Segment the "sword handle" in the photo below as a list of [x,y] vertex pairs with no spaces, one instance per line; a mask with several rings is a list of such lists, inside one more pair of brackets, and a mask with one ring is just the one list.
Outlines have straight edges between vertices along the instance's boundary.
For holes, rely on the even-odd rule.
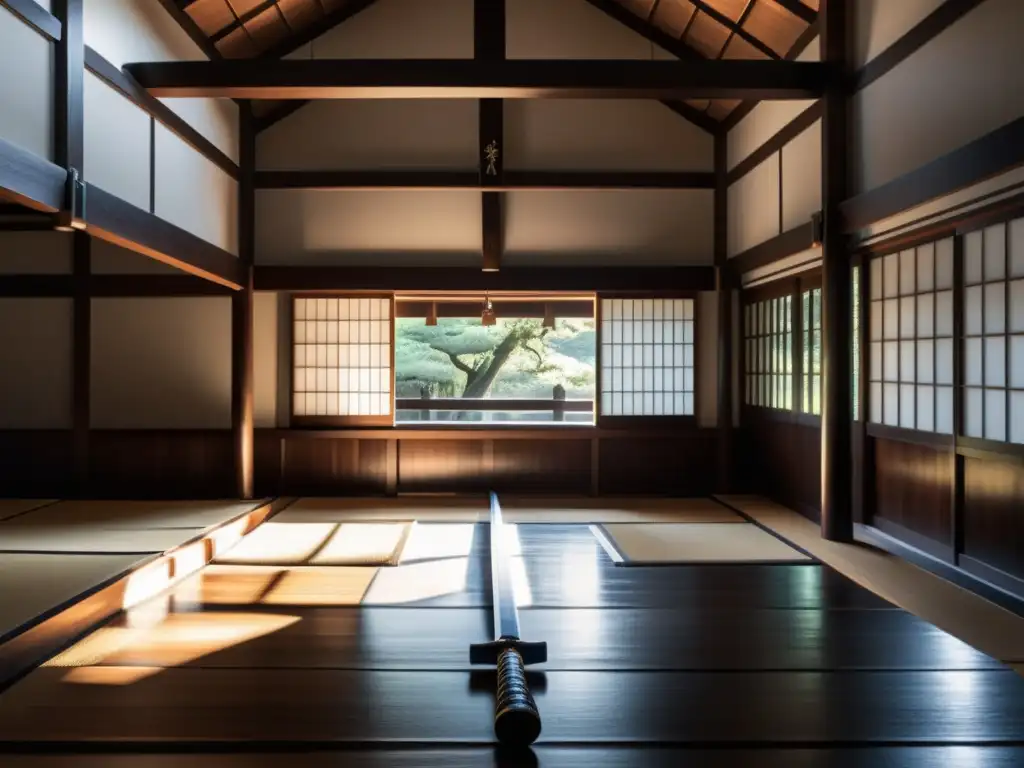
[[534,742],[541,732],[541,722],[540,715],[527,683],[524,662],[519,652],[513,648],[506,648],[499,653],[497,664],[497,697],[495,715],[495,733],[500,743],[516,746],[526,746]]

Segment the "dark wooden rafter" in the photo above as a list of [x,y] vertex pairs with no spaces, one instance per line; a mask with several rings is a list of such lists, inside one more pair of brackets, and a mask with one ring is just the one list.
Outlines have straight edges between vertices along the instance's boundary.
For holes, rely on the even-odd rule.
[[[478,175],[481,188],[482,266],[484,271],[493,272],[500,269],[503,249],[503,193],[489,190],[490,186],[500,187],[503,182],[504,140],[504,105],[501,99],[481,98],[478,105]],[[504,61],[506,53],[506,13],[505,0],[474,0],[474,59],[479,62]]]
[[814,23],[817,18],[817,12],[799,0],[768,0],[780,6],[805,22],[809,24]]
[[849,91],[848,86],[849,56],[847,30],[853,2],[846,0],[821,0],[822,60],[843,76],[832,79],[823,101],[822,136],[822,213],[823,231],[822,254],[822,414],[821,447],[822,488],[821,531],[823,538],[838,541],[853,541],[852,501],[852,355],[851,350],[852,274],[840,208],[848,192],[849,158],[852,154],[849,137]]
[[59,41],[62,35],[62,23],[57,17],[46,10],[35,0],[0,0],[0,5],[7,8],[26,23],[54,42]]
[[[244,29],[246,24],[261,15],[266,11],[275,8],[281,13],[277,0],[263,0],[249,10],[239,15],[232,8],[232,13],[235,18],[235,20],[221,29],[209,35],[211,42],[216,44],[234,32],[240,29]],[[283,13],[280,18],[284,19]]]
[[222,54],[176,0],[158,0],[163,8],[169,13],[188,36],[203,52],[211,60],[218,60],[223,58]]
[[304,45],[312,42],[374,4],[378,0],[350,0],[321,18],[320,20],[296,32],[278,44],[260,54],[260,59],[278,59],[293,53]]
[[63,32],[55,52],[55,74],[54,95],[55,101],[54,124],[54,161],[61,167],[81,174],[84,166],[84,31],[83,0],[55,0],[54,7],[56,16],[62,22]]
[[715,185],[715,172],[692,171],[502,171],[500,177],[481,175],[480,171],[423,171],[302,170],[298,171],[256,171],[254,186],[258,189],[418,189],[422,190],[475,189],[481,191],[607,189],[713,189]]
[[485,272],[479,269],[456,267],[293,267],[257,266],[254,270],[254,287],[256,291],[325,292],[357,293],[362,292],[438,292],[447,295],[459,292],[489,293],[504,292],[599,292],[611,295],[631,293],[670,295],[715,289],[715,272],[712,266],[657,267],[598,267],[585,269],[552,267],[530,268],[505,268],[498,272]]
[[[730,28],[729,34],[718,55],[716,58],[723,58],[733,39],[743,27],[756,5],[757,0],[747,0],[746,5],[736,23],[735,27]],[[769,57],[775,59],[782,58],[773,52]]]
[[254,396],[253,321],[254,317],[253,268],[255,253],[255,194],[254,177],[256,161],[256,136],[250,103],[244,102],[239,107],[239,136],[240,170],[238,189],[238,232],[239,258],[243,278],[241,288],[232,295],[232,428],[235,474],[235,489],[239,498],[251,499],[254,492]]
[[562,60],[406,60],[228,60],[213,62],[157,62],[128,64],[126,69],[155,96],[177,98],[328,99],[365,98],[557,98],[632,99],[751,98],[784,100],[818,98],[824,93],[830,70],[822,63],[754,60],[654,61]]

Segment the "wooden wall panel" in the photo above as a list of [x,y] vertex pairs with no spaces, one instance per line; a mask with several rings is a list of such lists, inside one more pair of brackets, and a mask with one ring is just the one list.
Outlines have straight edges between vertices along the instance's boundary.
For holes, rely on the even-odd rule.
[[[72,300],[63,298],[0,298],[0,416],[0,429],[64,429],[72,427]],[[1,454],[0,462],[7,460],[7,454]]]
[[741,462],[737,478],[747,491],[763,494],[799,512],[810,519],[817,520],[820,514],[821,482],[821,424],[786,421],[759,413],[756,409],[745,409],[738,454]]
[[[872,523],[884,531],[898,535],[911,545],[928,545],[929,541],[939,545],[939,549],[932,547],[933,553],[950,546],[952,531],[952,494],[953,468],[949,450],[885,439],[875,439],[875,503]],[[900,528],[893,530],[890,524],[894,524]],[[916,537],[923,537],[926,541],[920,542]]]
[[[280,486],[284,495],[340,496],[349,495],[384,495],[386,483],[386,440],[285,438]],[[257,477],[257,484],[265,482]]]
[[489,473],[485,473],[483,441],[457,440],[398,440],[398,459],[399,463],[398,492],[460,492],[489,490],[490,480]]
[[0,430],[0,455],[3,459],[0,463],[0,496],[8,497],[47,498],[62,497],[72,492],[72,432],[68,430],[34,430]]
[[678,438],[626,438],[602,439],[600,445],[600,491],[602,495],[652,495],[697,496],[713,493],[716,474],[716,439],[714,430],[682,431]]
[[102,498],[227,498],[234,496],[232,443],[230,430],[95,430],[90,433],[90,496]]
[[71,270],[71,237],[68,233],[52,232],[32,232],[2,231],[0,235],[0,274],[69,274]]
[[854,63],[858,68],[875,58],[918,24],[927,16],[942,4],[946,0],[900,0],[896,2],[889,0],[859,0],[854,3],[855,25]]
[[51,160],[53,156],[54,94],[54,45],[6,8],[0,5],[0,74],[0,137],[38,156]]
[[1013,460],[985,460],[966,457],[964,461],[964,554],[1018,578],[1024,580],[1024,488],[1024,466]]
[[587,495],[590,491],[591,465],[591,440],[582,439],[550,441],[498,440],[493,441],[493,455],[492,486],[495,491],[513,493],[546,493]]

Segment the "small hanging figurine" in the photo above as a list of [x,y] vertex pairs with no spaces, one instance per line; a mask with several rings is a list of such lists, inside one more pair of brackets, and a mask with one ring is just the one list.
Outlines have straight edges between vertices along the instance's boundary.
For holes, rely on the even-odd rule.
[[485,157],[487,162],[486,175],[491,175],[498,176],[497,171],[496,164],[499,157],[499,151],[496,139],[491,141],[485,148]]

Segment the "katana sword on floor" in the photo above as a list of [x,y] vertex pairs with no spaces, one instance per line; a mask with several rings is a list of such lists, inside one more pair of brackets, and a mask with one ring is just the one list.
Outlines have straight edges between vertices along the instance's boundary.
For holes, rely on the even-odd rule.
[[504,533],[501,508],[496,494],[490,493],[490,563],[493,599],[494,641],[470,645],[470,661],[474,664],[494,664],[497,668],[497,691],[494,728],[497,739],[504,744],[522,746],[531,744],[541,733],[541,719],[526,679],[525,665],[547,661],[547,642],[528,642],[520,639],[519,619],[511,578],[511,558]]

